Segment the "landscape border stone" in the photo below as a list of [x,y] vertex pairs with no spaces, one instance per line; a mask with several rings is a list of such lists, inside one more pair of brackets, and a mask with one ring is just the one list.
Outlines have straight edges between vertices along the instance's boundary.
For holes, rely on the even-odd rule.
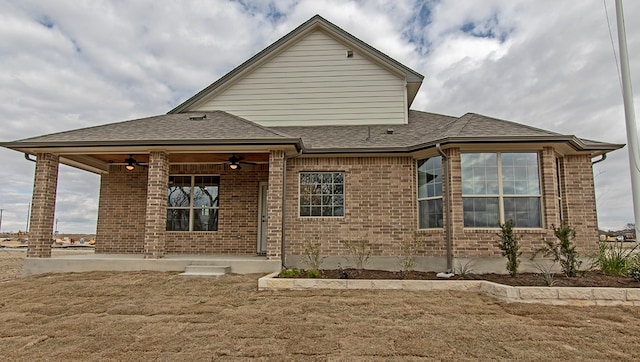
[[274,272],[258,279],[258,290],[299,290],[322,289],[353,290],[398,290],[421,291],[442,291],[446,290],[476,292],[509,302],[549,304],[554,305],[585,306],[640,306],[640,289],[632,288],[576,287],[550,287],[510,286],[482,280],[372,280],[350,279],[312,279],[290,278],[278,278],[278,272]]

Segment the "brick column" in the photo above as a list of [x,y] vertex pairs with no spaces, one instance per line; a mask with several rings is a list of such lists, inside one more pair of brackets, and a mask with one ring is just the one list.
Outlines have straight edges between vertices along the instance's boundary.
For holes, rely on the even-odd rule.
[[450,195],[451,199],[449,204],[451,207],[451,219],[452,225],[451,229],[452,247],[454,256],[460,256],[456,251],[457,247],[461,246],[461,240],[464,235],[464,218],[462,192],[461,167],[461,153],[459,148],[451,148],[444,150],[449,159],[450,192],[446,192],[445,197]]
[[56,198],[58,176],[59,156],[47,153],[40,153],[35,156],[37,156],[32,201],[32,208],[30,218],[30,225],[27,257],[32,258],[42,258],[51,256],[51,247],[53,236],[55,206]]
[[276,259],[280,258],[282,254],[281,245],[283,228],[282,227],[282,203],[283,185],[284,151],[271,151],[269,159],[269,185],[267,198],[268,206],[267,248],[267,255],[268,259]]
[[556,176],[556,158],[554,149],[551,147],[544,147],[541,156],[540,166],[541,168],[541,188],[543,204],[542,206],[544,218],[542,222],[544,227],[551,229],[554,225],[559,226],[561,221],[560,218],[560,212],[558,202],[558,192]]
[[144,254],[145,258],[162,258],[165,253],[165,238],[167,210],[167,193],[169,170],[169,162],[167,153],[160,151],[155,151],[150,153],[148,172],[146,210],[144,244]]

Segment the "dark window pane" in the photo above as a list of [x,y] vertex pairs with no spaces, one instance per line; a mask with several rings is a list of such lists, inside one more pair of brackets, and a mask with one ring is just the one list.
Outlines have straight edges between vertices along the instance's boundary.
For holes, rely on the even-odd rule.
[[193,231],[216,231],[218,222],[218,209],[201,208],[199,209],[194,209],[194,214]]
[[439,228],[443,226],[443,216],[442,199],[435,199],[431,200],[427,200],[419,201],[419,220],[421,229],[430,228]]
[[315,207],[311,207],[311,216],[322,216],[322,207],[317,207],[313,206]]
[[541,227],[541,217],[540,198],[536,197],[520,197],[516,198],[504,198],[504,205],[505,221],[510,219],[514,221],[516,227],[527,227],[532,228]]
[[300,210],[300,216],[311,216],[311,214],[310,207],[301,207]]
[[463,198],[464,226],[467,227],[482,227],[484,228],[489,227],[491,228],[498,227],[499,217],[498,198]]
[[167,209],[167,214],[166,231],[189,231],[189,209]]
[[332,207],[329,206],[329,207],[326,206],[322,208],[322,216],[333,216]]
[[334,216],[344,216],[344,208],[342,207],[335,207],[334,210]]

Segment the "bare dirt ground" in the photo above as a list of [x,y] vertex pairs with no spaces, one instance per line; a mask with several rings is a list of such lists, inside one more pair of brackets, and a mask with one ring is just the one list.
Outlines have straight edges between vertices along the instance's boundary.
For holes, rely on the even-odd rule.
[[[473,293],[455,292],[365,291],[301,291],[257,292],[256,287],[258,275],[230,275],[217,280],[178,277],[176,273],[139,272],[133,273],[92,272],[73,274],[54,274],[11,279],[0,282],[0,354],[2,360],[21,361],[56,360],[177,360],[243,360],[253,358],[265,360],[515,360],[638,360],[640,356],[640,308],[620,307],[568,307],[507,303]],[[15,263],[15,257],[0,251],[0,265]]]

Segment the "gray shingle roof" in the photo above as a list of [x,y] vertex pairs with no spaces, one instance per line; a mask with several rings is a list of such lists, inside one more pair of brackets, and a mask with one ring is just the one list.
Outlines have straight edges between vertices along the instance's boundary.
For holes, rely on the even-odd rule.
[[563,142],[568,143],[577,150],[609,151],[625,146],[589,140],[584,140],[571,135],[564,135],[512,122],[471,113],[456,117],[411,110],[408,115],[408,124],[390,125],[265,127],[223,111],[182,113],[162,115],[35,137],[2,144],[2,146],[15,149],[23,149],[28,147],[105,146],[161,144],[174,146],[199,144],[208,145],[224,144],[228,145],[252,143],[273,144],[294,144],[305,153],[400,152],[410,152],[435,146],[435,144],[478,142]]
[[283,140],[289,138],[288,136],[226,112],[222,111],[212,112],[190,112],[186,113],[162,115],[97,126],[24,139],[16,142],[23,143],[33,143],[88,142],[143,141],[175,141],[179,143],[183,140],[228,140],[265,139]]
[[303,139],[305,147],[311,150],[331,150],[378,149],[405,148],[409,150],[438,142],[474,140],[481,138],[491,139],[497,142],[501,140],[523,140],[537,138],[546,138],[550,139],[561,138],[565,139],[571,137],[548,131],[512,122],[484,116],[472,113],[468,113],[459,118],[455,117],[425,112],[410,110],[407,125],[345,126],[274,127],[270,128]]

